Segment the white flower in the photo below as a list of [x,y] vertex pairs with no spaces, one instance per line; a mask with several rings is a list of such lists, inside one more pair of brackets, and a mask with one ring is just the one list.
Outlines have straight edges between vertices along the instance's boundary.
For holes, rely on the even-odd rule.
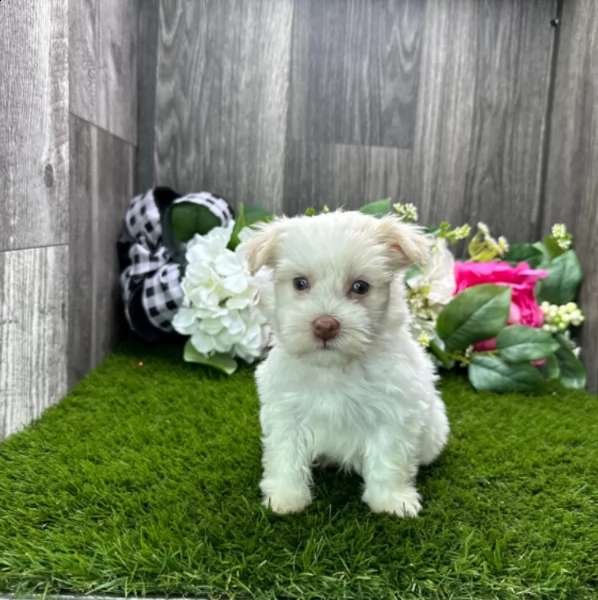
[[227,247],[231,237],[235,222],[231,220],[226,227],[215,227],[203,236],[196,234],[187,244],[187,252],[186,257],[187,261],[190,265],[215,260]]
[[446,240],[442,239],[437,239],[433,247],[430,258],[426,266],[422,269],[421,274],[411,278],[408,282],[409,287],[413,289],[427,289],[426,295],[430,304],[444,306],[452,299],[456,285],[454,275],[454,258],[448,247]]
[[[250,274],[245,256],[244,243],[240,244],[234,252],[227,248],[235,225],[232,221],[227,227],[214,228],[205,236],[197,235],[188,243],[186,257],[188,263],[181,287],[184,293],[183,305],[173,319],[173,326],[179,333],[190,336],[191,342],[198,352],[210,356],[216,353],[224,353],[251,362],[262,354],[268,342],[269,332],[265,319],[258,307],[260,296],[259,291],[263,284],[264,273],[260,273],[254,277]],[[239,236],[244,242],[252,235],[253,231],[246,228]]]
[[209,306],[216,309],[226,294],[224,287],[222,278],[217,274],[212,265],[202,262],[197,263],[190,263],[187,268],[187,271],[181,285],[187,301],[188,306],[194,305],[198,308],[206,308]]
[[398,203],[393,205],[395,212],[404,220],[408,222],[414,221],[418,221],[418,213],[417,209],[415,205],[411,203],[402,204]]
[[571,234],[567,233],[566,226],[563,224],[555,224],[552,228],[552,235],[557,244],[562,250],[566,250],[571,247],[573,238]]
[[242,248],[250,238],[254,235],[255,235],[256,231],[250,227],[245,227],[239,232],[238,237],[240,242],[241,242],[237,249]]
[[507,240],[504,236],[500,236],[497,243],[502,257],[505,254],[509,251],[509,245]]
[[489,236],[489,230],[488,226],[484,223],[483,222],[479,222],[477,225],[479,231],[485,236]]
[[425,348],[429,346],[431,341],[429,336],[428,335],[425,331],[423,331],[419,334],[418,339],[418,341],[421,346]]
[[412,324],[412,332],[418,340],[424,334],[432,341],[436,338],[435,328],[438,316],[444,307],[453,297],[456,285],[454,275],[454,258],[445,239],[437,239],[433,247],[430,259],[427,265],[422,269],[420,274],[410,278],[406,283],[409,289],[408,298],[409,307],[413,317]]

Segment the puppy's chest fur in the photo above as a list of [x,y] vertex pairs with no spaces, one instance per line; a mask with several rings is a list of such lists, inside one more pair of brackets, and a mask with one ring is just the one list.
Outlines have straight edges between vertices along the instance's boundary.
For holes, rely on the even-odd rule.
[[[333,462],[360,472],[362,460],[368,441],[381,434],[382,430],[400,436],[404,433],[404,427],[413,427],[413,420],[418,411],[419,398],[410,392],[408,382],[392,376],[392,370],[381,372],[379,366],[369,369],[368,365],[356,364],[347,368],[316,368],[296,365],[292,368],[286,362],[286,385],[277,388],[283,391],[276,397],[262,396],[262,425],[266,436],[271,426],[276,427],[279,419],[288,419],[291,415],[294,422],[303,430],[312,461]],[[269,359],[276,361],[277,357],[273,356]]]

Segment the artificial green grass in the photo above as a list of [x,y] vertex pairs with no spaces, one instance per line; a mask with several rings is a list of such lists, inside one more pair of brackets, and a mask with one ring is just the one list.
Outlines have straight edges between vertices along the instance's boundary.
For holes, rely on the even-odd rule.
[[215,596],[269,598],[423,598],[592,597],[598,583],[598,399],[586,393],[556,390],[543,396],[475,394],[464,379],[452,376],[442,383],[453,431],[449,446],[436,465],[423,471],[418,478],[425,508],[417,520],[370,514],[359,500],[359,479],[329,471],[317,475],[317,501],[303,514],[278,518],[259,504],[260,446],[257,399],[250,369],[229,378],[181,362],[180,348],[162,347],[146,349],[130,343],[109,358],[62,402],[26,431],[0,445],[0,590],[8,592]]

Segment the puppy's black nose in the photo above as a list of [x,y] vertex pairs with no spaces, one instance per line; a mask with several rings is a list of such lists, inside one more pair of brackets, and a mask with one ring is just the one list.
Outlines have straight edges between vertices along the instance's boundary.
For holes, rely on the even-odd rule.
[[338,334],[340,330],[340,323],[333,317],[329,315],[324,315],[317,318],[313,323],[313,330],[316,337],[323,341],[329,341],[335,338]]

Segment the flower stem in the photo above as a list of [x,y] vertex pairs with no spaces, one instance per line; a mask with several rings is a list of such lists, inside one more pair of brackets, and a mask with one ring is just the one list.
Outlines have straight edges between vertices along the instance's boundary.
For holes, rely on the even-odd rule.
[[448,369],[450,368],[450,359],[447,353],[445,353],[434,341],[430,341],[429,347],[431,351],[442,363],[445,368]]

